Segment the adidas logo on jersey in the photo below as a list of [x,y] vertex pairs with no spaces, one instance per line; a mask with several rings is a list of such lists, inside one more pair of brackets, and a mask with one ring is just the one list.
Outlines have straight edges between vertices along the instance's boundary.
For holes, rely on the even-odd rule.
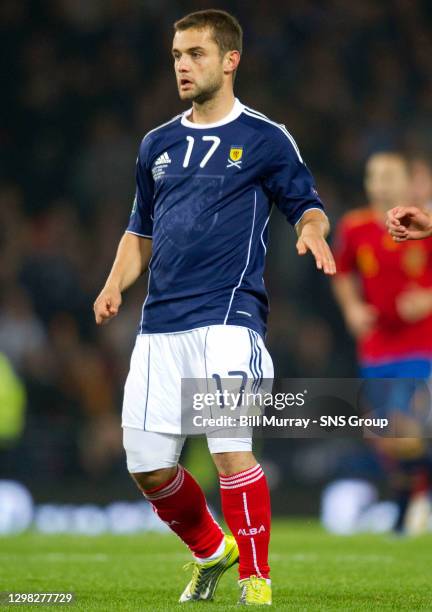
[[159,156],[156,160],[154,166],[158,166],[163,164],[167,164],[171,163],[171,160],[167,152],[165,152]]

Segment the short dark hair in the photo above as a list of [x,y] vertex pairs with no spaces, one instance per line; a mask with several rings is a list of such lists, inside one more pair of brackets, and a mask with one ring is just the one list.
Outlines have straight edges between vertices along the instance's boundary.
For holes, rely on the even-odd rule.
[[242,53],[242,45],[243,31],[237,19],[232,15],[226,11],[214,9],[208,9],[194,12],[187,15],[174,23],[174,28],[175,32],[191,29],[200,29],[211,28],[214,39],[222,55],[229,51],[236,50]]

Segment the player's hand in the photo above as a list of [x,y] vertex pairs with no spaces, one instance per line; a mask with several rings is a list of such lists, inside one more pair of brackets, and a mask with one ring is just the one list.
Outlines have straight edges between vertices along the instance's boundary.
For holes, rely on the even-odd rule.
[[414,323],[423,319],[432,313],[432,292],[430,289],[420,288],[410,290],[406,291],[399,295],[396,301],[396,309],[401,319],[407,323]]
[[317,269],[322,270],[325,274],[332,275],[336,274],[336,266],[334,258],[329,246],[324,237],[316,231],[305,228],[299,237],[296,244],[297,251],[300,256],[305,255],[309,250],[315,258]]
[[408,240],[423,239],[432,235],[432,216],[426,212],[414,206],[396,207],[388,211],[386,222],[389,232],[396,242],[400,242]]
[[93,308],[97,325],[102,325],[108,323],[111,319],[117,315],[122,301],[121,293],[117,288],[108,286],[103,289],[95,301]]
[[378,316],[378,311],[373,305],[362,302],[360,302],[351,305],[345,314],[346,324],[352,335],[356,338],[360,338],[372,331],[376,323]]

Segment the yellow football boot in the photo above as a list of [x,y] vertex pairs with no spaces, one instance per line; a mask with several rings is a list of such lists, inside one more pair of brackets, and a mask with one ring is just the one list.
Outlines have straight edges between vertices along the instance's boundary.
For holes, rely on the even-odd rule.
[[271,585],[267,582],[265,578],[259,578],[253,575],[248,578],[239,581],[239,585],[241,589],[241,594],[238,603],[244,605],[272,605],[272,594]]
[[212,599],[220,579],[223,574],[239,560],[239,553],[237,544],[233,536],[229,535],[225,535],[225,549],[221,556],[211,561],[203,563],[195,562],[191,562],[185,565],[184,570],[192,566],[192,577],[179,599],[179,603],[185,603],[191,601],[208,600]]

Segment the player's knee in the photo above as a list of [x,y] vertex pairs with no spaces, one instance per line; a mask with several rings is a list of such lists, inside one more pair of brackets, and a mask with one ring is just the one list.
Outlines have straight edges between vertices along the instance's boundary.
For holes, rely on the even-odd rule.
[[257,462],[252,451],[252,438],[214,438],[210,436],[207,439],[208,446],[214,462],[219,474],[230,475],[246,470],[254,466]]
[[141,472],[131,473],[131,475],[140,490],[145,493],[145,492],[160,486],[172,479],[175,475],[177,470],[177,466],[173,466],[175,467],[163,468],[147,472]]
[[258,463],[251,451],[232,451],[230,452],[216,452],[211,455],[219,473],[228,476],[244,471],[253,467]]

